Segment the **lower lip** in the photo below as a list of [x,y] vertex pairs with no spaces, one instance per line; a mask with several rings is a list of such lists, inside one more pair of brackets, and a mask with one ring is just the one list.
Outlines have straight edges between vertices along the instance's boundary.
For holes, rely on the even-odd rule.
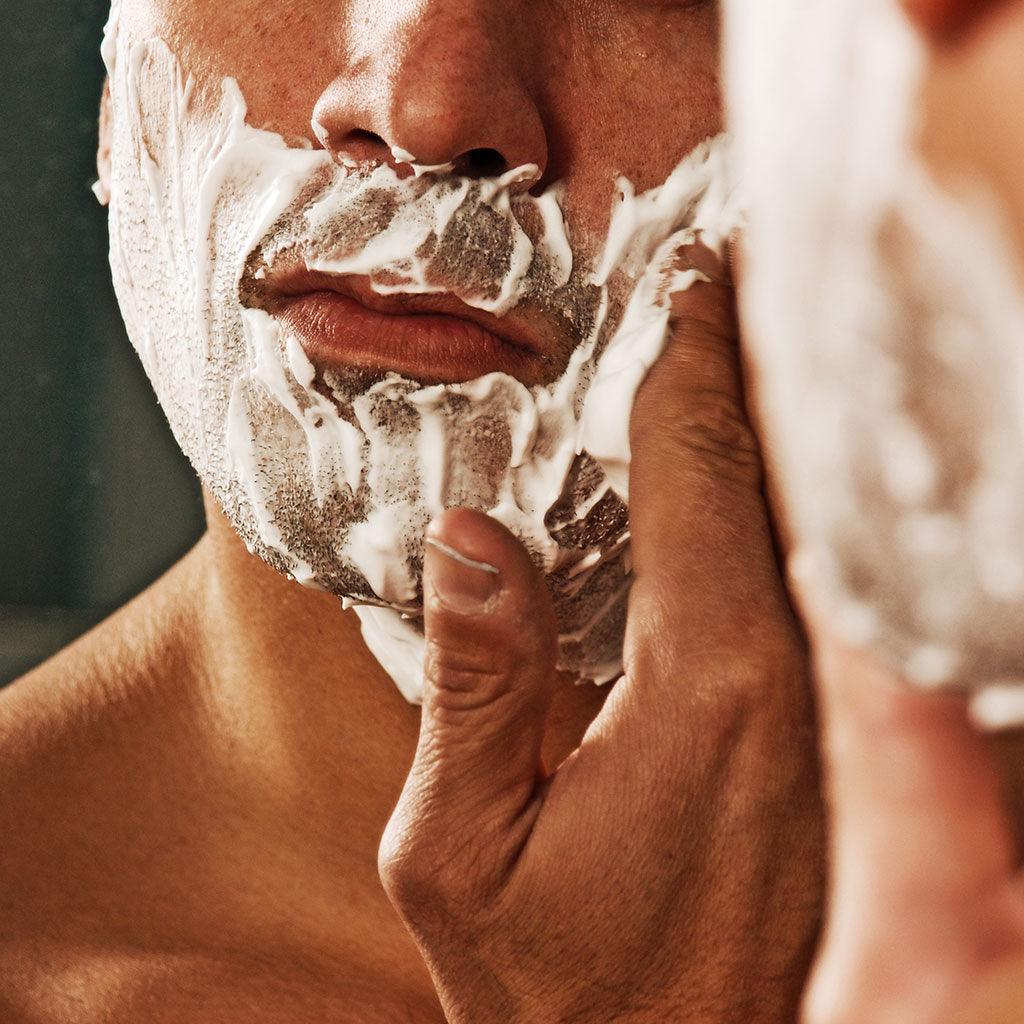
[[472,322],[443,314],[386,314],[373,311],[352,299],[329,290],[275,299],[266,308],[284,329],[297,338],[316,369],[341,371],[354,368],[394,372],[425,383],[459,383],[493,372],[506,373],[529,385],[542,381],[542,357],[504,341]]

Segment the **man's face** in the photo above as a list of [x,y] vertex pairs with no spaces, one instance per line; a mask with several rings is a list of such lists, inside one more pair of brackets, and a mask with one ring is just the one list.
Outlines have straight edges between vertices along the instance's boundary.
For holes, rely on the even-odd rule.
[[694,1],[489,4],[447,0],[387,5],[296,0],[274,11],[233,0],[209,10],[197,2],[123,0],[117,13],[116,49],[106,46],[112,85],[111,261],[125,320],[179,440],[250,549],[295,578],[355,599],[417,613],[423,528],[441,508],[464,504],[489,511],[517,533],[549,576],[563,628],[563,664],[596,678],[616,674],[628,581],[626,487],[628,409],[644,370],[661,350],[668,317],[660,275],[673,249],[701,237],[714,246],[730,229],[722,145],[687,153],[718,128],[716,7]]
[[1024,149],[1020,109],[1024,4],[908,3],[907,7],[959,16],[935,36],[910,20],[899,0],[834,0],[817,6],[782,0],[768,7],[757,0],[732,0],[727,19],[728,80],[741,166],[750,190],[749,265],[744,282],[745,324],[756,351],[763,401],[797,544],[810,552],[818,584],[832,604],[837,625],[855,642],[875,645],[906,675],[924,685],[980,684],[1024,674],[1018,635],[1024,604],[1024,461],[1021,456],[1024,433],[1024,192],[1019,171]]

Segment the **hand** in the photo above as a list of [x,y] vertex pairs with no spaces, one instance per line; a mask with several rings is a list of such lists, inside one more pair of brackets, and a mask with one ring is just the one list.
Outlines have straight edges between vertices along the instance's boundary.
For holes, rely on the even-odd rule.
[[779,576],[761,486],[761,462],[742,401],[732,287],[707,282],[674,296],[673,340],[639,393],[632,420],[631,525],[635,572],[624,651],[626,669],[576,751],[548,775],[540,761],[546,714],[554,683],[555,629],[547,591],[521,545],[493,519],[464,510],[449,511],[430,524],[424,573],[427,655],[422,725],[416,759],[380,850],[383,885],[419,944],[450,1022],[536,1022],[793,1022],[818,928],[824,859],[814,723],[802,649]]
[[1015,868],[1016,853],[996,766],[984,738],[974,730],[961,697],[916,692],[866,654],[843,646],[820,623],[813,631],[825,731],[827,777],[832,816],[830,911],[825,940],[807,997],[805,1019],[810,1024],[1017,1024],[1024,1019],[1024,883]]

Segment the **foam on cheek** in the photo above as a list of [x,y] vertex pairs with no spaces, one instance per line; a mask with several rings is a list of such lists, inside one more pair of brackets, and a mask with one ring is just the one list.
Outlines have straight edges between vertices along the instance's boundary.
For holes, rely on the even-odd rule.
[[[536,198],[511,187],[538,176],[533,166],[481,181],[453,176],[448,167],[419,167],[402,180],[387,164],[365,172],[337,166],[326,152],[290,147],[278,136],[246,125],[244,102],[234,81],[225,81],[216,113],[202,112],[173,55],[159,39],[132,43],[108,35],[103,48],[111,69],[115,119],[110,261],[126,324],[182,447],[248,546],[281,572],[359,605],[366,640],[410,700],[418,698],[423,530],[435,514],[456,504],[482,509],[512,529],[548,576],[561,626],[561,667],[601,682],[619,675],[630,566],[628,555],[628,417],[636,387],[665,344],[668,315],[664,265],[676,247],[697,239],[718,249],[735,222],[726,176],[724,139],[710,141],[684,160],[662,187],[639,196],[623,181],[605,249],[594,262],[574,251],[557,186]],[[282,265],[368,278],[379,293],[453,293],[470,305],[500,315],[522,305],[560,317],[576,341],[563,372],[548,385],[529,387],[499,372],[460,384],[426,386],[391,373],[367,386],[316,370],[301,347],[259,303],[260,285]]]
[[[726,17],[729,98],[749,216],[743,309],[795,537],[833,608],[835,623],[854,642],[872,645],[917,685],[981,687],[1024,678],[1024,652],[1019,636],[1024,609],[1024,458],[1024,303],[1000,213],[976,183],[964,182],[955,195],[937,188],[913,152],[921,47],[894,0],[843,0],[828,4],[733,0]],[[1021,699],[1006,700],[1004,687],[981,700],[982,718],[1023,720]]]

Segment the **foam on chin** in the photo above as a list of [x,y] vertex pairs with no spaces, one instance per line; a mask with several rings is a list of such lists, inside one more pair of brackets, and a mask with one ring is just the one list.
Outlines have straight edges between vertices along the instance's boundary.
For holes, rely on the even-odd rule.
[[[224,81],[218,109],[197,101],[197,88],[162,41],[119,39],[115,3],[103,50],[110,71],[114,112],[111,266],[125,322],[179,442],[251,551],[303,584],[331,591],[359,607],[366,641],[409,699],[418,699],[423,530],[435,513],[455,505],[476,507],[499,519],[521,538],[549,579],[560,624],[560,667],[601,682],[619,675],[630,566],[628,552],[628,416],[637,387],[666,341],[668,299],[655,300],[671,252],[694,239],[719,250],[733,225],[723,139],[709,141],[683,161],[664,185],[638,197],[624,180],[602,257],[588,262],[574,252],[556,186],[539,197],[512,194],[509,187],[535,167],[480,181],[457,179],[434,167],[401,181],[388,165],[363,174],[335,165],[326,152],[287,145],[281,137],[245,124],[245,103],[234,81]],[[359,387],[315,370],[300,345],[251,297],[268,271],[285,258],[326,273],[367,275],[378,292],[453,292],[469,305],[500,314],[522,304],[562,316],[577,342],[561,375],[548,385],[529,387],[499,372],[459,384],[427,386],[392,374]],[[469,260],[459,246],[464,224],[486,235],[479,260]],[[688,286],[698,275],[675,273],[674,289]]]
[[[763,404],[797,545],[831,604],[837,625],[853,642],[872,645],[917,685],[986,688],[995,682],[1024,680],[1024,651],[1018,628],[1024,613],[1024,458],[1024,302],[1000,212],[968,181],[955,196],[936,187],[913,152],[921,55],[919,42],[893,0],[841,0],[828,4],[734,0],[726,11],[727,85],[748,217],[743,302]],[[978,706],[987,721],[1024,720],[1024,703],[990,690]]]

